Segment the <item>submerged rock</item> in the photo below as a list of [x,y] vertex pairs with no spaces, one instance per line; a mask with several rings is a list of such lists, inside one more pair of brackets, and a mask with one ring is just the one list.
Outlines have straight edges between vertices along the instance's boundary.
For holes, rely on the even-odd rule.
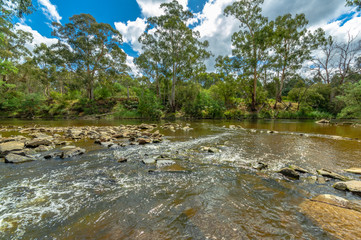
[[142,163],[147,164],[155,164],[156,162],[156,160],[151,158],[150,158],[148,159],[144,159],[143,158]]
[[11,153],[5,156],[5,163],[13,163],[15,164],[28,162],[35,161],[35,159],[27,156],[18,155],[16,154]]
[[62,152],[61,156],[60,156],[62,159],[69,158],[81,155],[85,153],[85,149],[83,149],[78,147],[73,149],[72,149]]
[[257,163],[257,164],[253,166],[254,169],[259,170],[263,170],[268,168],[268,165],[264,163],[260,162]]
[[347,181],[351,180],[350,178],[343,176],[339,174],[333,172],[329,170],[323,169],[319,170],[317,170],[317,173],[325,177],[327,177],[340,180],[343,181]]
[[157,160],[156,162],[156,166],[157,168],[161,168],[163,167],[172,165],[176,163],[174,160]]
[[361,193],[361,181],[348,181],[346,182],[339,182],[333,185],[335,186],[332,186],[336,189],[344,191],[349,191],[355,193]]
[[310,218],[324,230],[334,237],[339,239],[350,240],[357,239],[361,239],[361,231],[358,229],[361,229],[361,207],[359,201],[355,202],[339,197],[331,195],[321,195],[317,197],[309,200],[305,200],[300,206],[302,214],[303,213]]
[[278,172],[285,176],[292,179],[297,179],[297,181],[300,177],[299,173],[296,171],[290,168],[284,168],[282,169]]
[[141,138],[139,138],[137,142],[140,144],[138,145],[143,145],[151,143],[153,141],[151,139]]
[[124,158],[122,157],[118,159],[117,162],[120,163],[124,163],[128,161],[127,158]]

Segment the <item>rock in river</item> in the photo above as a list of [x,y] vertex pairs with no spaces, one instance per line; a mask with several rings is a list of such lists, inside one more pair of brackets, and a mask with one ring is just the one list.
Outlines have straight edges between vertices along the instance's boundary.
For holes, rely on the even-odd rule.
[[171,160],[157,160],[156,164],[157,168],[159,168],[172,165],[176,163],[175,161]]
[[25,156],[18,155],[16,154],[11,153],[5,156],[5,163],[23,163],[28,162],[36,160],[35,159]]
[[348,181],[346,182],[339,182],[335,184],[334,183],[334,188],[338,189],[339,190],[348,191],[356,193],[361,193],[361,181]]
[[60,157],[63,159],[68,158],[70,158],[76,156],[81,155],[85,153],[85,149],[83,149],[78,147],[76,148],[67,150],[63,152],[62,153]]
[[321,195],[317,197],[309,200],[304,201],[300,206],[302,213],[303,213],[310,218],[324,230],[334,237],[338,239],[351,240],[357,239],[361,239],[361,211],[360,213],[361,207],[359,201],[350,201],[346,199],[339,197],[331,195]]
[[322,170],[317,170],[317,173],[325,177],[327,177],[337,179],[343,181],[348,181],[352,179],[349,178],[341,175],[325,169],[320,169]]
[[13,151],[17,151],[21,150],[25,147],[23,142],[13,141],[9,142],[1,143],[0,146],[0,157],[4,157],[8,153]]
[[290,168],[284,168],[282,169],[278,172],[285,176],[289,178],[295,179],[299,179],[300,177],[299,173],[296,171]]
[[44,139],[38,138],[32,140],[26,144],[26,147],[31,148],[36,148],[42,145],[44,146],[48,146],[52,144],[52,143],[49,139],[43,138]]
[[357,174],[361,174],[361,168],[349,168],[351,169],[347,169],[344,171],[351,173]]

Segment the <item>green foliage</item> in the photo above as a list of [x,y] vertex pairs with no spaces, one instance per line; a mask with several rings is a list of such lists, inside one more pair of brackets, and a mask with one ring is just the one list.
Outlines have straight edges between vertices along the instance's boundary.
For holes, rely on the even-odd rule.
[[185,103],[183,110],[186,114],[192,117],[199,118],[221,118],[224,116],[224,112],[225,108],[223,103],[219,101],[213,99],[207,90],[203,90],[198,93],[198,94],[195,100]]
[[344,108],[338,116],[340,118],[361,118],[361,80],[359,83],[351,84],[346,85],[344,88],[344,94],[343,96],[339,96],[338,99],[344,103],[346,107]]
[[147,118],[155,119],[159,119],[162,115],[162,107],[156,95],[152,92],[148,90],[139,90],[138,93],[139,102],[138,111],[142,117]]
[[113,110],[114,112],[113,116],[117,118],[140,118],[142,117],[140,113],[136,110],[130,110],[123,105],[122,103],[118,103],[114,108]]

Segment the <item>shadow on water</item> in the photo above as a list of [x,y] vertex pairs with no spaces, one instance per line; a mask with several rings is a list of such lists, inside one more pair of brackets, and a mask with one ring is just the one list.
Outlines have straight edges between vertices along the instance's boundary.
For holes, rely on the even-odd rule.
[[[159,129],[167,136],[167,140],[158,145],[130,146],[114,150],[94,148],[85,155],[67,160],[56,159],[47,161],[41,160],[20,165],[0,165],[0,239],[7,239],[329,239],[329,236],[300,213],[298,205],[305,199],[321,194],[327,193],[343,196],[347,193],[336,191],[331,187],[332,181],[325,184],[310,183],[305,179],[294,181],[285,179],[275,172],[281,168],[293,164],[300,165],[314,173],[316,169],[326,167],[335,170],[357,166],[361,155],[361,143],[355,140],[337,139],[329,138],[334,135],[350,138],[361,137],[361,129],[350,126],[321,126],[309,121],[300,122],[294,121],[223,122],[217,121],[197,121],[190,124],[194,131],[172,131]],[[184,171],[148,173],[155,168],[142,163],[142,159],[155,157],[162,154],[170,155]],[[51,126],[136,124],[141,122],[60,122],[42,121],[35,124]],[[254,170],[252,166],[260,161],[267,163],[270,167],[263,172]],[[216,147],[220,152],[209,153],[201,150],[202,146]],[[119,157],[128,157],[128,163],[116,163]],[[235,130],[229,129],[230,124],[243,127]],[[10,125],[28,125],[23,122],[11,123],[5,122]],[[358,197],[346,194],[351,200]],[[267,133],[268,129],[279,133]]]

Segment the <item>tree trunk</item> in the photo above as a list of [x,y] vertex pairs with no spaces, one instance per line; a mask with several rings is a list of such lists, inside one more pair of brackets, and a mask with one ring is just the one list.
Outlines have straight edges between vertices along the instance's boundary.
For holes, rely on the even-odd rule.
[[257,111],[256,106],[256,99],[257,95],[256,97],[257,83],[257,70],[258,69],[254,68],[254,75],[253,86],[252,99],[251,110],[252,112],[256,112]]
[[173,64],[173,79],[172,83],[171,100],[171,108],[172,112],[175,112],[176,110],[175,93],[175,88],[177,79],[176,74],[176,66],[177,65]]

